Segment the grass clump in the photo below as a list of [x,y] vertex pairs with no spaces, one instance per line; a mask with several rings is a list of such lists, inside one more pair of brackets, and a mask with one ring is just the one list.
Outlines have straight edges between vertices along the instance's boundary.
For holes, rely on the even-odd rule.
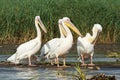
[[79,65],[76,65],[75,68],[75,72],[69,72],[65,71],[67,72],[63,71],[62,72],[60,71],[57,72],[58,77],[65,77],[63,78],[68,77],[71,79],[76,80],[86,80],[86,75],[81,69]]
[[77,80],[86,80],[86,75],[81,69],[79,65],[78,64],[75,68],[77,72],[77,74],[73,74],[73,78],[75,78]]

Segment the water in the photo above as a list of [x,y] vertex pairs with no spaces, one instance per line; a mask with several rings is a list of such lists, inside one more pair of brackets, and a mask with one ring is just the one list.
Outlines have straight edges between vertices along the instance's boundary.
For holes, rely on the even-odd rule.
[[[73,80],[71,76],[66,76],[68,75],[64,76],[60,76],[56,74],[59,72],[64,72],[66,71],[70,73],[74,73],[75,71],[75,69],[73,68],[65,69],[63,70],[47,68],[22,68],[16,67],[13,67],[9,68],[0,68],[0,80],[27,80],[31,79],[36,80]],[[88,76],[95,75],[101,73],[105,73],[107,75],[115,75],[117,79],[118,80],[120,80],[120,68],[101,68],[101,70],[92,70],[86,71],[87,75]]]
[[[43,67],[20,67],[16,66],[18,67],[0,67],[0,80],[72,80],[74,79],[70,76],[66,75],[62,76],[64,75],[58,75],[59,71],[60,72],[66,73],[65,72],[71,73],[71,74],[76,72],[77,71],[73,68],[75,67],[72,67],[64,69],[55,68]],[[87,75],[87,77],[92,77],[90,76],[95,75],[100,73],[104,73],[106,75],[115,75],[117,79],[118,80],[120,80],[120,69],[118,66],[117,68],[113,67],[112,68],[108,67],[101,67],[101,70],[85,70],[85,72]],[[97,57],[99,58],[94,58],[94,62],[102,62],[107,61],[114,62],[115,60],[115,58],[109,58],[101,57],[103,58]],[[67,57],[67,62],[78,62],[77,57]],[[1,55],[0,57],[0,61],[6,61],[6,57],[7,58],[11,55]]]
[[46,68],[23,68],[13,67],[11,68],[0,68],[0,80],[27,80],[31,79],[36,80],[59,80],[57,79],[62,80],[68,79],[67,75],[66,77],[58,77],[57,72],[58,74],[58,70]]

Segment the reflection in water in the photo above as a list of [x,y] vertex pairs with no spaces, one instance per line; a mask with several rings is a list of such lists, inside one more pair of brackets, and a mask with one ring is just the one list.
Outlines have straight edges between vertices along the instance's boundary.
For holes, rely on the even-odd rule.
[[0,68],[0,80],[8,80],[6,79],[13,80],[19,80],[17,79],[22,80],[30,79],[35,76],[38,75],[38,71],[34,69],[30,68],[18,68],[14,67],[12,68]]
[[57,74],[58,70],[54,69],[56,70],[52,69],[46,68],[21,68],[13,67],[11,68],[0,68],[0,80],[26,80],[30,79],[37,80],[51,80],[49,79],[54,80],[59,80],[57,79],[61,80],[65,80],[69,78],[65,77],[58,77]]
[[[23,68],[13,67],[11,68],[0,68],[0,80],[30,80],[28,79],[37,80],[66,80],[70,79],[68,80],[73,80],[72,77],[73,76],[69,76],[67,75],[61,76],[56,73],[61,72],[65,73],[66,72],[71,73],[71,74],[76,72],[74,68],[73,67],[64,69],[64,70],[55,69],[47,68]],[[120,68],[101,68],[101,70],[85,70],[85,71],[88,76],[93,75],[95,75],[101,73],[105,73],[107,75],[115,75],[117,78],[117,80],[120,80]]]

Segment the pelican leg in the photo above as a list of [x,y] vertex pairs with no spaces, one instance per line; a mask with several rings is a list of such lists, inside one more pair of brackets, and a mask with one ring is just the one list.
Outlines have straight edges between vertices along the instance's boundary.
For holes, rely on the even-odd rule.
[[63,55],[63,67],[66,67],[66,55]]
[[71,66],[67,66],[66,63],[66,55],[63,55],[63,67],[69,67]]
[[53,60],[50,60],[51,65],[54,65]]
[[87,65],[92,66],[96,65],[94,64],[93,63],[93,55],[90,55],[90,64]]
[[31,56],[28,57],[29,62],[29,66],[35,66],[37,65],[32,65],[31,62]]
[[28,58],[29,62],[29,66],[31,66],[31,60],[29,56]]
[[57,63],[57,67],[61,67],[59,65],[59,59],[60,58],[56,57]]
[[85,64],[84,60],[84,56],[85,55],[81,54],[82,62],[81,66],[84,66],[88,64]]
[[55,57],[54,62],[55,60],[55,64],[57,64],[57,59]]
[[57,64],[57,59],[56,58],[53,60],[51,60],[51,65]]

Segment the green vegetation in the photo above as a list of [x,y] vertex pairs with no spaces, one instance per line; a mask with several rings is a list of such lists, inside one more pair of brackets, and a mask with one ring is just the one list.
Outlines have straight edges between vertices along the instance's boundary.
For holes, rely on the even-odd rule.
[[[59,19],[65,16],[68,16],[84,36],[88,32],[90,32],[91,34],[91,30],[94,24],[97,23],[101,24],[103,28],[103,31],[99,38],[98,43],[119,43],[120,41],[120,19],[119,21],[120,15],[120,0],[0,0],[0,44],[18,44],[29,40],[35,37],[36,35],[36,31],[34,25],[34,19],[36,15],[40,15],[43,22],[47,28],[48,32],[47,34],[43,34],[43,42],[47,41],[52,38],[55,37],[59,37],[59,36],[58,23],[57,25],[58,19]],[[77,35],[73,34],[75,39],[78,37]]]
[[76,64],[75,68],[75,72],[71,72],[61,71],[63,72],[59,71],[58,72],[57,74],[59,78],[60,77],[72,76],[70,77],[74,79],[72,80],[86,80],[86,75],[81,69],[79,65],[80,64]]
[[81,69],[79,65],[78,64],[75,68],[77,72],[77,74],[74,74],[73,77],[77,80],[86,80],[86,75]]

